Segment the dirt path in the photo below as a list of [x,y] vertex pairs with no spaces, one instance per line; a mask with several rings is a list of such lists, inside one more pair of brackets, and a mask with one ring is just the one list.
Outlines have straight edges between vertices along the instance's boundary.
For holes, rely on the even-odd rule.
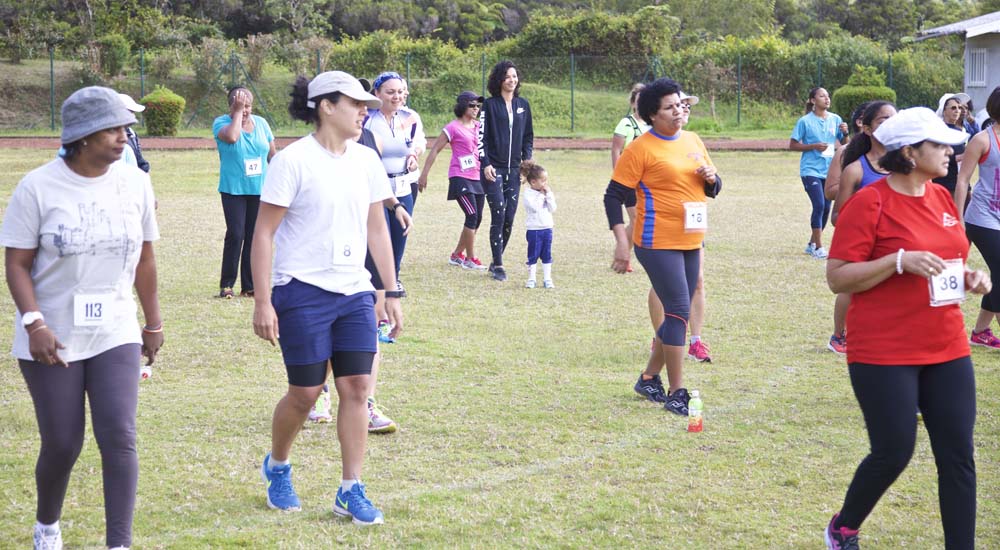
[[[146,137],[141,139],[142,148],[152,150],[182,150],[215,149],[215,141],[208,138],[176,138]],[[754,151],[787,150],[787,140],[716,140],[708,139],[704,141],[709,151],[733,150]],[[535,149],[594,150],[608,150],[611,140],[603,139],[541,138],[536,138]],[[58,149],[60,139],[53,137],[0,137],[0,148],[11,149],[15,148]],[[287,145],[297,138],[278,137],[276,142],[279,149]]]

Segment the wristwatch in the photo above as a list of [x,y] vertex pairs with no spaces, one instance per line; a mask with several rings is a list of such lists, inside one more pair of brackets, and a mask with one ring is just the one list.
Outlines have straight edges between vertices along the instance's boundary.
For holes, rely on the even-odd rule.
[[385,298],[395,298],[400,299],[406,297],[406,290],[396,290],[394,291],[385,291]]
[[396,202],[391,208],[392,211],[394,212],[399,208],[403,206],[404,205],[400,202]]
[[27,328],[28,327],[37,321],[43,321],[44,323],[44,318],[41,312],[37,311],[30,311],[32,312],[27,312],[22,315],[22,323],[23,327]]

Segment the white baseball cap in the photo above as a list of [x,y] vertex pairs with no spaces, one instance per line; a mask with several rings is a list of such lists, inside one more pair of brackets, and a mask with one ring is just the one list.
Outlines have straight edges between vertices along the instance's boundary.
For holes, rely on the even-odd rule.
[[964,93],[946,93],[941,96],[936,113],[939,117],[943,115],[944,105],[951,99],[955,99],[962,105],[966,105],[971,100],[970,96]]
[[364,90],[362,83],[350,74],[340,71],[327,71],[316,76],[308,85],[308,97],[307,106],[315,109],[316,105],[312,99],[326,94],[337,92],[356,100],[365,102],[368,108],[377,109],[382,105],[382,101]]
[[925,107],[914,107],[899,111],[896,115],[884,121],[874,133],[874,137],[882,144],[887,151],[898,150],[905,146],[927,141],[949,145],[959,145],[965,143],[969,136],[963,131],[951,129],[933,111]]
[[129,95],[124,93],[118,93],[119,96],[125,105],[127,109],[133,112],[143,112],[146,107],[138,103]]
[[679,101],[687,101],[692,106],[698,104],[699,100],[698,96],[688,95],[684,91],[679,91]]

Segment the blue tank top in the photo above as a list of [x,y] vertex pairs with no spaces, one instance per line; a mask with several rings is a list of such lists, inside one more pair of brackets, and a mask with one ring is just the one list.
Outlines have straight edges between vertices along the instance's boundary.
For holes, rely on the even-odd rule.
[[863,172],[859,188],[863,188],[887,176],[888,174],[879,172],[874,169],[867,158],[867,155],[862,155],[859,159],[861,162]]

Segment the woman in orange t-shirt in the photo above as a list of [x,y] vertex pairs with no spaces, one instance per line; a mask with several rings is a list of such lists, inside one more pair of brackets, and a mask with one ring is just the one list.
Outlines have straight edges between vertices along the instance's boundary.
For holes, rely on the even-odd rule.
[[664,77],[651,83],[638,95],[637,112],[652,128],[632,142],[619,158],[605,196],[606,213],[617,240],[613,268],[620,273],[627,270],[631,247],[621,219],[621,208],[630,193],[635,193],[637,211],[632,236],[636,257],[643,266],[664,309],[664,319],[656,334],[663,347],[670,393],[664,391],[659,375],[664,365],[650,362],[635,385],[635,391],[651,400],[664,403],[666,410],[687,416],[688,392],[682,385],[682,368],[691,300],[698,278],[702,244],[707,228],[706,196],[714,197],[721,187],[721,181],[703,143],[696,134],[682,131],[690,112],[683,104],[679,83]]
[[937,464],[941,512],[946,549],[973,549],[975,536],[976,484],[973,450],[973,428],[975,417],[975,382],[960,304],[966,289],[979,295],[990,291],[991,283],[985,272],[966,269],[969,244],[948,190],[930,183],[931,178],[946,174],[952,145],[965,142],[966,134],[948,128],[930,109],[920,107],[904,110],[882,123],[873,135],[888,151],[878,162],[890,175],[858,191],[843,207],[827,263],[827,278],[831,291],[853,293],[846,320],[851,329],[851,344],[847,350],[850,379],[865,420],[871,446],[870,454],[859,465],[841,508],[828,525],[826,539],[829,548],[857,547],[858,528],[909,462],[915,444],[918,406],[923,416]]

